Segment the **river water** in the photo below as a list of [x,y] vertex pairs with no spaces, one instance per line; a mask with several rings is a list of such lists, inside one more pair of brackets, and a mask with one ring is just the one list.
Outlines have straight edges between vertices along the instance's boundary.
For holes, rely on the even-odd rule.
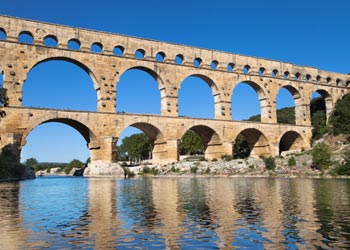
[[0,249],[350,249],[350,180],[288,179],[248,178],[151,178],[130,180],[97,178],[43,177],[38,179],[11,183],[0,183]]

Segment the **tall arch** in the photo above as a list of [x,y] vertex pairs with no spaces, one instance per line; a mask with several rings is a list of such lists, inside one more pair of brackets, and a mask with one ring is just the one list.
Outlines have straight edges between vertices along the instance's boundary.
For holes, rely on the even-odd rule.
[[310,98],[312,99],[314,94],[315,93],[316,93],[324,99],[326,111],[326,118],[328,124],[328,120],[333,110],[334,106],[333,99],[329,92],[323,89],[316,89],[312,94]]
[[302,137],[298,132],[294,131],[288,131],[281,136],[279,144],[279,151],[280,155],[283,151],[288,151],[295,150],[299,151],[305,149],[306,147],[306,143],[305,143],[303,138]]
[[247,120],[251,118],[255,121],[266,121],[268,118],[268,114],[267,99],[265,94],[261,86],[256,83],[252,81],[243,81],[234,86],[231,97],[231,101],[232,119],[237,120]]
[[[286,85],[287,86],[282,86],[279,90],[278,94],[276,96],[276,112],[277,122],[280,123],[297,124],[302,124],[303,116],[303,106],[301,96],[298,90],[292,86]],[[291,112],[295,116],[291,118]]]
[[23,85],[22,92],[23,106],[46,107],[51,108],[66,109],[83,110],[96,111],[97,107],[97,102],[100,98],[99,87],[95,77],[91,70],[85,65],[74,59],[65,57],[52,57],[39,61],[32,66]]
[[[45,161],[56,161],[54,162],[70,161],[76,158],[80,158],[81,161],[85,161],[89,156],[89,143],[96,140],[94,133],[84,124],[78,121],[68,118],[63,117],[61,118],[55,117],[57,118],[39,119],[32,123],[23,133],[20,149],[24,158],[33,157],[35,155]],[[45,152],[47,148],[52,148],[54,146],[56,150],[55,155],[52,155],[52,150]],[[82,144],[81,138],[85,141],[85,147],[83,142]],[[73,159],[68,159],[67,153]],[[77,137],[77,131],[81,135]],[[43,158],[44,157],[51,157],[51,159]],[[27,143],[29,137],[29,146]],[[60,143],[64,143],[64,145],[59,145]],[[75,150],[71,150],[73,146]],[[44,156],[39,155],[44,153]],[[25,149],[29,147],[28,151]],[[32,152],[29,151],[31,147]]]
[[219,99],[218,90],[216,85],[213,80],[206,76],[199,74],[193,74],[186,77],[181,83],[178,92],[178,104],[179,116],[185,116],[201,118],[215,118],[215,109],[216,103],[219,103]]
[[120,77],[116,87],[116,111],[118,112],[139,113],[160,114],[161,110],[161,99],[165,94],[160,90],[163,85],[162,81],[158,74],[154,71],[150,69],[145,67],[138,66],[127,69],[123,72]]
[[[247,144],[247,148],[246,149],[250,152],[245,152],[244,156],[246,157],[248,156],[252,157],[257,158],[261,156],[266,157],[271,155],[271,151],[269,142],[266,136],[260,131],[254,128],[249,128],[241,131],[236,138],[235,144],[237,143],[237,139],[241,136],[245,139]],[[235,156],[236,155],[242,152],[234,152]]]
[[204,148],[204,155],[206,159],[215,159],[213,158],[219,159],[224,153],[222,147],[222,142],[220,137],[216,132],[216,131],[209,127],[204,125],[197,125],[190,128],[189,129],[193,131],[197,134],[198,134],[200,138]]

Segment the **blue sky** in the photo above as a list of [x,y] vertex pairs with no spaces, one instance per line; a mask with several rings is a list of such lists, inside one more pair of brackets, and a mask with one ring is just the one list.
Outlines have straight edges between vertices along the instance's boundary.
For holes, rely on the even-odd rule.
[[[134,36],[260,57],[316,67],[321,69],[343,73],[350,72],[349,60],[350,56],[350,22],[349,18],[350,8],[350,1],[340,0],[327,1],[323,0],[297,0],[287,1],[267,0],[263,1],[183,0],[172,1],[158,0],[138,1],[134,0],[122,1],[103,0],[97,1],[84,0],[76,1],[12,0],[2,2],[0,6],[0,14],[13,16]],[[49,62],[38,66],[31,71],[24,85],[23,100],[24,106],[63,108],[96,111],[96,94],[93,89],[91,79],[79,68],[72,64],[61,62]],[[67,162],[75,158],[85,161],[89,154],[82,137],[71,128],[61,124],[49,123],[38,127],[28,136],[26,145],[22,151],[22,161],[30,157],[34,157],[41,161]],[[153,79],[144,72],[136,71],[129,71],[122,76],[117,90],[117,111],[160,114],[159,92]],[[208,87],[201,80],[188,78],[182,83],[180,91],[179,108],[180,115],[213,118],[213,98]],[[259,104],[254,91],[242,83],[234,91],[232,101],[232,113],[235,120],[245,119],[259,112]],[[277,100],[278,108],[295,105],[287,92],[281,91]],[[139,93],[144,97],[130,100],[128,93],[136,88],[140,89]],[[123,135],[129,134],[134,130],[128,130]],[[190,103],[196,99],[196,106]]]

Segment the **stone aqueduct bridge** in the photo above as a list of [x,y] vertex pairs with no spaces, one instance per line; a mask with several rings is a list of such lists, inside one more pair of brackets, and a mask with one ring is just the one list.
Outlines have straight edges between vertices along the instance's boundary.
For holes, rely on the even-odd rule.
[[[310,118],[310,97],[316,91],[324,97],[328,116],[336,101],[346,93],[350,79],[348,75],[322,71],[315,68],[299,66],[283,62],[173,44],[157,41],[39,22],[4,16],[0,16],[0,70],[3,76],[3,85],[8,91],[8,106],[1,108],[2,116],[0,122],[0,149],[9,146],[19,152],[26,142],[26,137],[38,125],[49,122],[60,122],[75,128],[85,139],[90,150],[92,161],[99,160],[107,162],[115,162],[116,142],[123,130],[131,125],[142,130],[154,144],[153,160],[157,162],[166,162],[178,160],[178,144],[186,130],[191,129],[199,134],[206,148],[206,158],[217,158],[225,154],[232,154],[235,138],[240,134],[245,136],[252,150],[251,156],[259,156],[278,155],[282,150],[309,149],[312,128]],[[50,60],[62,60],[72,62],[86,71],[92,79],[97,95],[97,112],[88,112],[30,108],[22,107],[22,89],[28,74],[35,66]],[[116,86],[121,75],[129,69],[140,69],[147,72],[157,81],[161,99],[161,115],[141,115],[116,113]],[[197,76],[205,81],[211,89],[214,100],[215,119],[197,119],[178,116],[178,94],[182,81],[189,76]],[[260,101],[261,115],[261,122],[247,122],[231,121],[231,95],[236,85],[242,82],[249,84],[256,92]],[[287,89],[295,99],[296,125],[277,124],[276,113],[276,96],[281,88]],[[47,38],[55,42],[57,46],[47,46]],[[23,42],[19,38],[24,34],[31,38]],[[97,46],[101,50],[97,52],[90,49]],[[71,43],[79,46],[72,50]],[[135,53],[139,54],[143,58],[136,57]]]

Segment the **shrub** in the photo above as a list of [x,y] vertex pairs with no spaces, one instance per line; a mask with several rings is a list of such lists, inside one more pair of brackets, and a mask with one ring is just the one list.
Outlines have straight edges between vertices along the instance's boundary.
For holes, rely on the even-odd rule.
[[313,166],[313,167],[318,169],[320,170],[324,170],[328,168],[330,166],[331,162],[331,153],[328,145],[324,143],[320,143],[315,146],[311,153],[312,154]]
[[195,174],[197,173],[198,169],[198,167],[196,166],[194,166],[190,168],[190,173]]
[[266,169],[270,170],[274,170],[276,167],[275,162],[275,158],[271,156],[267,158],[263,158],[265,165]]
[[218,161],[217,158],[213,158],[212,161],[213,162],[217,162]]
[[231,155],[223,155],[222,154],[221,159],[225,161],[229,161],[233,160],[233,156]]
[[294,157],[292,156],[293,157],[289,158],[288,162],[288,166],[291,167],[296,165],[296,161]]
[[210,174],[211,171],[209,167],[208,166],[205,172],[205,174]]

